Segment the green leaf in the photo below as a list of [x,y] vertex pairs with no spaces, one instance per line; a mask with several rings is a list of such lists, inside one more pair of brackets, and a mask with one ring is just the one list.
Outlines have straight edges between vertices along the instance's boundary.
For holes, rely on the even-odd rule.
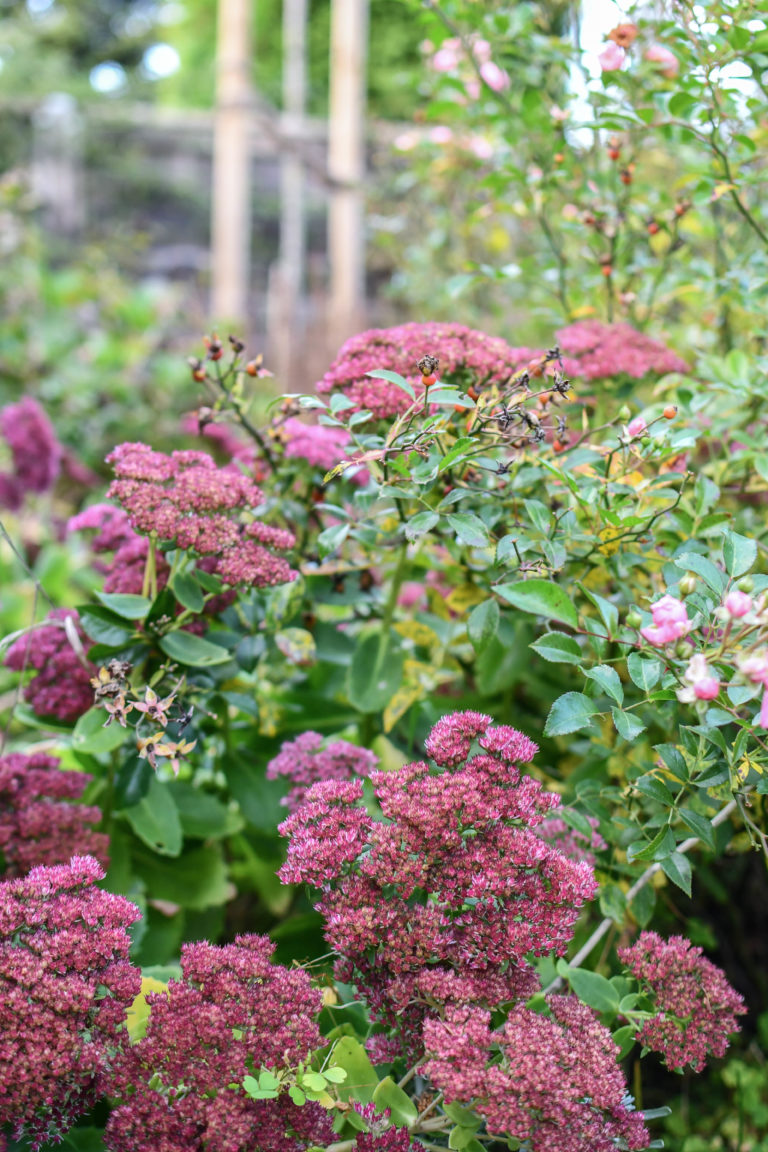
[[176,806],[184,835],[193,838],[208,840],[216,839],[235,834],[244,824],[243,818],[237,811],[233,812],[217,797],[188,781],[175,780],[166,784]]
[[289,627],[277,632],[274,637],[275,643],[278,649],[288,662],[299,667],[307,667],[315,663],[317,656],[314,635],[305,629],[294,627]]
[[344,1069],[347,1073],[347,1080],[338,1089],[339,1096],[343,1101],[356,1100],[365,1104],[371,1101],[379,1082],[374,1068],[363,1045],[352,1036],[343,1036],[336,1044],[333,1051],[335,1065]]
[[382,711],[390,701],[401,684],[403,661],[402,651],[392,648],[390,637],[383,633],[370,633],[359,638],[349,667],[347,682],[347,695],[352,706],[362,713],[374,713]]
[[147,792],[138,803],[122,812],[136,835],[159,855],[175,857],[180,854],[183,840],[182,829],[178,811],[168,786],[153,776],[150,782]]
[[260,1100],[275,1099],[278,1094],[278,1090],[274,1088],[270,1089],[263,1089],[255,1078],[251,1076],[247,1076],[242,1081],[243,1087],[249,1097],[255,1100]]
[[304,1092],[296,1085],[291,1085],[288,1090],[288,1094],[293,1103],[299,1107],[305,1105],[307,1097]]
[[634,741],[640,733],[644,731],[646,726],[633,714],[613,707],[612,712],[612,718],[617,731],[622,738],[629,742]]
[[310,1071],[303,1074],[302,1078],[302,1085],[314,1093],[327,1091],[327,1085],[328,1083],[323,1073]]
[[470,1128],[476,1130],[480,1128],[482,1121],[473,1111],[463,1107],[455,1102],[442,1104],[442,1109],[451,1121],[458,1126]]
[[627,849],[627,857],[630,862],[656,860],[668,855],[675,850],[676,841],[671,829],[665,824],[650,841],[641,842],[639,841],[629,845]]
[[413,1125],[418,1117],[418,1111],[413,1101],[394,1081],[391,1077],[387,1077],[379,1083],[373,1094],[373,1102],[380,1113],[389,1108],[391,1115],[391,1121],[395,1126],[406,1127]]
[[642,776],[633,782],[633,787],[643,794],[667,807],[672,807],[674,803],[673,797],[667,786],[656,776],[652,772]]
[[490,599],[476,606],[471,612],[467,621],[467,628],[470,641],[476,652],[481,652],[498,632],[500,616],[500,610],[496,600]]
[[612,1038],[619,1048],[619,1053],[616,1058],[619,1062],[627,1056],[634,1046],[635,1042],[636,1028],[632,1025],[625,1025],[612,1033]]
[[645,927],[651,921],[656,903],[656,892],[650,885],[646,884],[635,895],[629,903],[629,909],[630,913],[640,927]]
[[408,520],[404,530],[406,537],[410,542],[429,532],[439,521],[439,515],[431,511],[425,511],[417,514]]
[[94,755],[109,752],[121,746],[125,741],[129,733],[114,721],[108,728],[103,727],[109,715],[103,708],[94,707],[78,718],[72,733],[72,747],[75,751]]
[[350,523],[334,524],[320,533],[317,538],[319,551],[321,558],[324,558],[339,548],[349,534],[351,527]]
[[621,888],[614,884],[607,884],[600,892],[599,904],[603,916],[610,917],[618,923],[623,924],[626,912],[626,900],[625,895]]
[[690,897],[691,893],[692,870],[690,862],[686,856],[678,852],[674,852],[660,861],[661,867],[667,877]]
[[539,654],[545,660],[552,663],[562,663],[579,664],[582,659],[582,653],[577,640],[568,634],[556,631],[546,633],[528,646]]
[[643,690],[648,691],[653,688],[660,678],[663,670],[663,665],[661,661],[655,658],[642,657],[638,653],[634,652],[627,657],[627,669],[632,682]]
[[620,679],[615,669],[609,665],[601,664],[585,670],[585,675],[596,683],[600,689],[619,705],[623,704],[624,692]]
[[724,574],[719,571],[711,561],[696,553],[689,552],[676,557],[673,562],[676,567],[683,571],[690,571],[699,576],[719,598],[725,589],[726,581]]
[[594,701],[581,693],[575,692],[568,692],[556,700],[552,706],[545,725],[544,734],[548,736],[558,736],[581,730],[590,726],[592,719],[599,711]]
[[169,901],[187,909],[200,910],[223,904],[232,896],[220,845],[216,844],[185,851],[182,855],[174,858],[166,857],[137,848],[133,853],[135,870],[154,899]]
[[593,605],[597,609],[601,619],[606,628],[609,637],[612,637],[614,632],[618,628],[619,618],[618,608],[611,602],[605,598],[585,587],[583,583],[579,583],[578,586],[586,597]]
[[124,620],[108,609],[97,605],[88,605],[78,609],[80,620],[83,630],[90,639],[111,648],[123,648],[133,640],[134,631],[126,626]]
[[133,594],[107,593],[98,590],[95,594],[102,604],[120,617],[129,620],[139,620],[145,618],[151,607],[151,601],[145,597]]
[[586,816],[577,810],[569,807],[561,807],[556,810],[556,816],[563,820],[567,825],[582,835],[588,843],[591,843],[593,835],[593,828]]
[[738,579],[748,573],[756,562],[757,556],[757,541],[727,530],[724,535],[723,548],[723,560],[728,574],[734,579]]
[[714,851],[716,846],[714,830],[710,821],[706,817],[687,808],[679,809],[679,816],[690,830],[708,847]]
[[199,584],[192,574],[185,572],[178,572],[172,582],[172,589],[178,601],[185,608],[196,613],[202,612],[204,605],[204,596]]
[[617,1013],[619,1006],[620,998],[616,989],[608,979],[597,973],[584,969],[567,967],[565,977],[580,1000],[600,1013]]
[[415,400],[415,391],[412,385],[403,377],[399,374],[390,370],[380,369],[367,372],[366,375],[373,378],[386,380],[394,384],[409,396],[411,400]]
[[490,541],[488,530],[482,520],[477,516],[471,513],[447,514],[446,518],[457,538],[461,543],[469,547],[484,547],[489,545]]
[[681,752],[674,745],[668,744],[660,744],[654,746],[654,750],[662,761],[664,765],[674,777],[682,782],[687,782],[688,778],[688,769],[684,758]]
[[560,586],[552,581],[539,578],[534,578],[529,580],[495,586],[494,590],[503,599],[525,612],[559,621],[574,628],[578,627],[578,615],[570,599]]
[[331,1083],[337,1084],[345,1082],[347,1078],[347,1073],[343,1068],[332,1066],[325,1069],[323,1073],[326,1080]]
[[160,639],[159,646],[166,655],[176,662],[189,667],[208,667],[224,663],[232,659],[231,654],[225,649],[207,640],[187,632],[179,631],[173,631],[168,633]]

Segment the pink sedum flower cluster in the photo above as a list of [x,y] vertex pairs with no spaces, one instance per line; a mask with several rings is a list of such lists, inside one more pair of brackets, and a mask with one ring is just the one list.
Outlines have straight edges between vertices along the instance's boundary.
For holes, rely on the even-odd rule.
[[104,1071],[120,1035],[126,1011],[140,990],[140,972],[128,962],[129,937],[126,928],[141,916],[137,908],[124,898],[95,887],[104,874],[96,859],[74,856],[68,865],[35,868],[24,878],[0,882],[0,1128],[10,1124],[16,1139],[26,1138],[34,1149],[63,1134],[105,1091]]
[[169,456],[140,443],[125,443],[114,449],[107,459],[113,465],[116,477],[108,491],[108,496],[116,500],[128,514],[131,528],[141,534],[155,533],[160,540],[171,542],[177,547],[193,551],[211,560],[211,571],[229,585],[269,586],[291,581],[297,576],[285,559],[273,553],[291,549],[296,541],[291,532],[267,524],[253,517],[252,510],[263,502],[263,494],[253,481],[235,470],[218,467],[208,454],[194,450],[176,451]]
[[394,1126],[390,1122],[390,1111],[377,1112],[374,1103],[362,1104],[355,1102],[353,1106],[358,1115],[364,1119],[368,1128],[367,1132],[357,1134],[354,1145],[355,1152],[423,1152],[423,1147],[420,1142],[412,1139],[407,1128]]
[[0,505],[13,510],[20,508],[27,493],[41,494],[51,490],[60,474],[64,452],[45,413],[38,403],[30,397],[25,397],[17,403],[9,405],[0,410],[0,432],[10,450],[12,459],[12,471],[0,474]]
[[124,1102],[109,1116],[104,1145],[112,1152],[297,1152],[309,1146],[333,1141],[333,1131],[325,1109],[312,1102],[298,1108],[282,1093],[276,1100],[252,1100],[241,1087],[244,1077],[262,1068],[294,1067],[323,1042],[314,1019],[321,1008],[321,996],[304,972],[271,964],[274,945],[266,938],[248,934],[221,948],[204,942],[182,944],[182,981],[170,980],[168,991],[148,994],[151,1011],[145,1036],[133,1046],[125,1042],[112,1067],[110,1091]]
[[722,1057],[727,1050],[729,1035],[740,1029],[736,1017],[746,1011],[742,997],[731,987],[723,971],[703,956],[701,949],[679,935],[665,941],[653,931],[643,931],[633,945],[618,950],[619,958],[655,999],[657,1014],[640,1028],[636,1037],[644,1046],[661,1054],[669,1069],[678,1069],[688,1065],[700,1072],[709,1056]]
[[650,1140],[641,1115],[632,1109],[617,1056],[619,1050],[593,1010],[570,996],[547,996],[549,1017],[517,1005],[497,1032],[491,1028],[489,1011],[474,1007],[447,1007],[444,1019],[429,1019],[423,1027],[428,1059],[424,1069],[449,1102],[469,1103],[486,1121],[488,1133],[514,1137],[533,1152],[613,1152],[618,1148],[645,1149]]
[[369,330],[353,337],[344,344],[317,388],[320,395],[341,390],[354,401],[357,408],[370,410],[375,418],[388,418],[405,411],[411,402],[407,394],[391,382],[367,376],[367,372],[379,369],[393,370],[411,381],[418,394],[422,387],[417,362],[426,355],[438,356],[440,362],[439,375],[444,382],[479,387],[493,383],[505,383],[520,367],[523,357],[502,339],[456,324],[430,322],[405,324],[394,328]]
[[341,956],[337,970],[341,979],[355,982],[365,994],[376,1019],[397,1030],[406,1051],[416,1055],[421,1050],[420,1025],[435,1004],[476,1003],[490,1006],[529,998],[539,985],[525,958],[528,953],[565,952],[582,905],[597,891],[593,871],[587,862],[571,860],[540,836],[535,829],[560,800],[517,766],[532,759],[537,747],[526,736],[507,726],[494,727],[489,716],[465,711],[446,716],[433,728],[425,747],[437,767],[419,761],[392,772],[372,772],[370,779],[384,820],[376,819],[362,806],[362,781],[326,781],[309,788],[303,805],[280,826],[289,840],[287,861],[279,873],[285,883],[307,883],[320,891],[319,909],[325,920],[326,938]]
[[[68,532],[95,530],[96,534],[90,544],[96,554],[113,553],[111,560],[101,562],[99,566],[104,575],[103,590],[108,593],[141,594],[149,545],[148,538],[133,531],[128,514],[121,508],[105,503],[98,503],[87,508],[69,519],[67,526]],[[160,554],[156,559],[156,579],[158,591],[165,587],[171,570]]]
[[599,820],[591,816],[586,817],[591,830],[589,838],[582,832],[571,827],[561,818],[555,815],[547,817],[538,828],[539,835],[549,843],[555,846],[570,859],[586,861],[591,867],[596,863],[595,852],[606,850],[607,844],[598,831]]
[[57,758],[38,753],[30,755],[14,753],[0,757],[0,852],[5,859],[6,875],[13,876],[23,874],[37,866],[67,863],[73,855],[94,856],[106,867],[108,863],[109,838],[88,826],[100,822],[102,813],[98,807],[69,803],[79,799],[91,777],[84,773],[60,770]]
[[47,621],[25,633],[10,646],[5,656],[4,664],[15,671],[34,670],[36,674],[26,683],[23,693],[25,700],[38,716],[54,718],[64,723],[72,723],[92,706],[93,700],[93,689],[90,682],[97,669],[85,660],[84,664],[71,642],[62,623],[69,617],[85,650],[90,645],[79,626],[78,612],[73,609],[54,609],[48,614]]
[[321,735],[312,731],[307,731],[292,741],[283,743],[279,754],[268,763],[266,773],[268,779],[288,778],[292,786],[282,803],[294,813],[303,802],[308,789],[317,782],[331,780],[350,780],[369,775],[376,767],[378,759],[374,753],[344,740],[338,740],[327,743]]

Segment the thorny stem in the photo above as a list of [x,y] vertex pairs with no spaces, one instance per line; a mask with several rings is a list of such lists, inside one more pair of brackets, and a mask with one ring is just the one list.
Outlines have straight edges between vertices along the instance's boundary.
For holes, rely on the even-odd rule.
[[[570,966],[577,968],[614,924],[612,917],[606,917],[596,928],[585,943],[568,962]],[[654,862],[646,869],[625,894],[626,901],[628,904],[661,868],[660,862]],[[723,823],[739,805],[739,797],[735,797],[710,821],[714,828]],[[700,843],[699,837],[690,837],[681,843],[675,851],[683,855]],[[562,985],[563,978],[558,975],[545,990],[545,994],[554,991]]]

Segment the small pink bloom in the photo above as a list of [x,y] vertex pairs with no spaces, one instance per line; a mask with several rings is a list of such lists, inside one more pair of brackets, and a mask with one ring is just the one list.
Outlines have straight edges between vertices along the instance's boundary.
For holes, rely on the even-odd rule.
[[472,50],[475,57],[478,61],[485,62],[490,60],[491,52],[491,46],[489,42],[482,38],[478,38],[473,44]]
[[429,131],[429,141],[435,144],[448,144],[452,142],[453,138],[453,133],[451,129],[445,126],[436,126]]
[[663,75],[668,78],[673,78],[679,73],[679,62],[676,56],[667,48],[661,45],[656,44],[649,47],[644,54],[645,59],[652,63],[662,65],[660,70]]
[[740,673],[753,683],[763,685],[768,689],[768,650],[763,649],[737,661]]
[[622,67],[626,58],[626,54],[623,48],[612,42],[598,55],[598,60],[603,72],[610,72],[620,70]]
[[650,643],[656,646],[663,646],[673,642],[685,635],[689,632],[691,625],[685,606],[682,602],[667,594],[651,606],[653,624],[640,630],[642,636]]
[[480,67],[480,73],[485,83],[495,92],[500,92],[509,88],[510,80],[507,73],[491,60],[486,60]]
[[458,67],[460,59],[460,42],[456,39],[450,39],[445,41],[432,58],[431,63],[433,70],[443,73],[449,72],[454,70]]
[[465,88],[468,98],[474,101],[479,99],[481,90],[480,82],[474,77],[470,77],[465,82]]
[[627,431],[630,436],[634,437],[642,435],[647,429],[647,424],[643,417],[637,416],[631,420],[627,426]]
[[476,134],[472,134],[468,141],[469,149],[478,159],[487,160],[493,156],[493,147],[490,141],[486,137]]
[[736,619],[740,618],[748,614],[752,608],[752,600],[749,595],[736,589],[730,592],[725,598],[723,606],[730,617]]

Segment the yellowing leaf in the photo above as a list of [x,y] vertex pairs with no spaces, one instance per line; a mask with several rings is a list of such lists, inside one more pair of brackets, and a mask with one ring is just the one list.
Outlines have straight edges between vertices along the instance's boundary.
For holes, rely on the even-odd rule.
[[723,196],[736,188],[736,185],[732,183],[719,183],[715,185],[711,198],[712,201],[717,201]]
[[143,976],[141,982],[141,990],[132,1003],[126,1014],[126,1026],[131,1043],[136,1043],[145,1036],[150,1013],[150,1007],[146,999],[146,995],[151,992],[167,992],[168,985],[152,977]]
[[424,623],[415,620],[401,622],[395,625],[395,631],[405,638],[413,641],[416,645],[424,647],[431,647],[436,645],[440,645],[440,640],[436,633]]
[[570,311],[570,318],[574,320],[590,317],[596,315],[596,309],[590,305],[583,305]]
[[466,584],[460,586],[453,590],[445,600],[448,607],[454,612],[461,614],[482,601],[487,598],[487,593],[474,585]]
[[598,536],[602,543],[599,547],[600,553],[607,556],[615,554],[621,548],[620,541],[622,534],[618,528],[605,528],[599,532]]

